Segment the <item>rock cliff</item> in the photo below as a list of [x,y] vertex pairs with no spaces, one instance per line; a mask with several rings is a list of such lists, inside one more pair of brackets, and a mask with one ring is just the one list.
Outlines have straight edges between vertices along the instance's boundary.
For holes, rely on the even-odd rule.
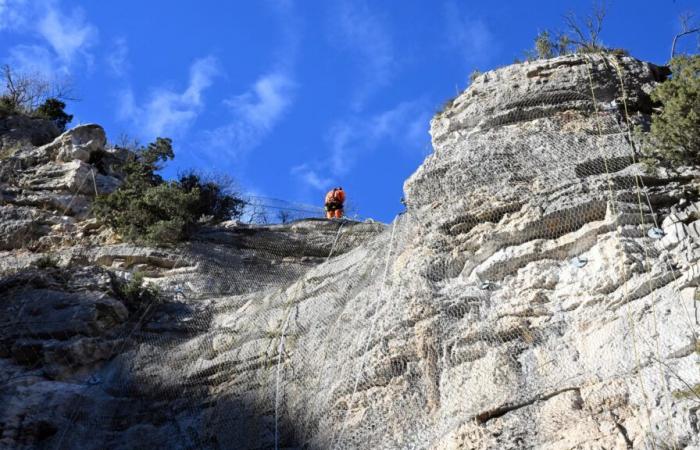
[[[648,93],[666,75],[661,68],[628,57],[572,55],[506,67],[482,75],[430,122],[434,152],[404,185],[408,209],[389,225],[309,220],[274,226],[248,226],[232,223],[203,228],[188,244],[165,248],[147,248],[124,243],[89,216],[90,199],[119,185],[124,154],[105,146],[104,132],[98,126],[81,126],[60,136],[48,129],[7,131],[23,139],[3,139],[2,198],[0,365],[0,445],[9,448],[416,448],[446,449],[699,448],[700,379],[697,302],[700,220],[695,168],[649,175],[641,171],[634,127],[645,130],[652,107]],[[133,302],[120,286],[137,269],[164,293],[156,302]]]

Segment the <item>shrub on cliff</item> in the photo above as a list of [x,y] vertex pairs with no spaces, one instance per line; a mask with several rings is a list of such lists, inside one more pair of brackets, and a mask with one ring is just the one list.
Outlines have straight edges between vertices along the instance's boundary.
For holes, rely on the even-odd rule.
[[[607,1],[594,1],[590,13],[583,17],[579,17],[573,10],[563,16],[565,30],[552,33],[548,30],[540,31],[535,39],[533,48],[525,50],[525,60],[531,61],[575,53],[611,53],[621,55],[628,54],[627,50],[610,48],[606,47],[601,40],[601,34],[607,11]],[[516,58],[516,62],[521,62]]]
[[700,164],[700,55],[689,56],[685,55],[676,57],[671,62],[672,77],[657,86],[651,94],[652,99],[662,105],[661,111],[653,114],[652,119],[650,138],[645,146],[647,155],[659,159],[662,164],[673,166],[688,164]]
[[573,51],[571,47],[571,40],[567,34],[561,33],[555,37],[547,30],[539,32],[534,41],[534,48],[525,51],[525,60],[532,61],[539,59],[546,59],[571,53]]
[[199,217],[204,217],[216,222],[227,220],[233,217],[237,218],[241,216],[245,205],[244,201],[231,194],[230,182],[225,180],[217,180],[207,179],[196,173],[191,171],[180,175],[177,183],[180,188],[187,192],[197,192],[198,196],[197,203],[195,207],[195,214]]
[[17,110],[16,106],[8,96],[4,95],[0,95],[0,119],[12,115],[17,114]]
[[123,184],[111,194],[98,196],[93,207],[93,213],[107,223],[128,240],[155,244],[172,243],[186,239],[195,231],[200,220],[205,217],[213,221],[220,221],[239,216],[242,212],[243,202],[230,193],[227,187],[213,181],[205,181],[198,175],[191,173],[182,176],[177,181],[165,181],[156,172],[162,168],[164,163],[174,158],[171,140],[159,137],[156,141],[136,151],[133,158],[125,165],[125,179]]
[[57,126],[61,131],[65,131],[66,125],[72,120],[73,116],[65,112],[66,103],[62,100],[70,99],[70,87],[66,84],[44,78],[39,75],[18,73],[6,64],[0,70],[0,76],[4,85],[0,89],[0,118],[15,115],[25,115],[54,121]]
[[67,124],[71,122],[73,118],[73,115],[67,114],[65,111],[66,104],[61,100],[54,98],[49,98],[32,112],[33,117],[43,118],[54,122],[61,132],[65,131]]
[[121,299],[130,310],[134,311],[144,307],[144,305],[149,305],[157,303],[161,300],[161,292],[156,286],[144,282],[144,274],[140,272],[135,272],[130,280],[124,280],[113,278],[113,288],[117,297]]

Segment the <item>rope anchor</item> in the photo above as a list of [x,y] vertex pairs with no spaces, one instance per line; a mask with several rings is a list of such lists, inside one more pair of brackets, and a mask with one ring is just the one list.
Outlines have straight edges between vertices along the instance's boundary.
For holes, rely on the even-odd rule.
[[582,268],[586,266],[588,262],[588,259],[584,257],[580,256],[576,256],[570,260],[571,265],[572,265],[577,268]]
[[664,237],[665,236],[665,232],[661,228],[657,227],[653,227],[648,230],[647,234],[650,238],[655,239],[660,239]]
[[486,280],[481,283],[480,288],[482,290],[491,290],[496,288],[495,284],[488,280]]

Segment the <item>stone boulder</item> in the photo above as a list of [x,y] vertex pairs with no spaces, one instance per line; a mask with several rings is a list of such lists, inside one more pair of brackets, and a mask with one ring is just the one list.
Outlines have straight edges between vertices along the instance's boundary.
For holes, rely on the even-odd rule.
[[65,192],[74,195],[79,194],[93,196],[113,192],[122,183],[117,178],[99,173],[95,167],[80,160],[74,160],[66,163],[50,162],[23,172],[18,185],[24,188],[33,190]]
[[52,141],[60,132],[55,123],[49,120],[33,118],[21,115],[17,115],[0,119],[0,153],[7,155],[10,152],[17,149],[35,146],[40,146]]
[[94,124],[87,124],[75,127],[63,133],[52,142],[40,148],[40,150],[46,153],[59,162],[69,162],[77,160],[87,163],[95,153],[104,152],[106,143],[106,136],[104,130],[101,126]]

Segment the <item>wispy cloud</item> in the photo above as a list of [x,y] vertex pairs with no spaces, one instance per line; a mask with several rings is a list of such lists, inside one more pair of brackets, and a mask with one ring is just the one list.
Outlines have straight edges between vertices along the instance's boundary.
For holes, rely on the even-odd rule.
[[401,146],[407,149],[418,149],[423,148],[428,138],[427,130],[430,115],[423,102],[419,101],[402,102],[393,108],[376,114],[365,119],[353,119],[336,123],[331,129],[327,136],[327,140],[330,150],[330,169],[334,175],[343,175],[349,172],[364,153],[375,150],[382,142],[387,141]]
[[38,31],[41,35],[50,45],[63,63],[70,66],[76,56],[91,57],[86,50],[96,43],[98,33],[96,28],[85,20],[84,12],[79,8],[75,8],[68,14],[64,14],[51,3],[38,24]]
[[497,53],[499,46],[495,35],[483,20],[479,18],[472,17],[461,9],[455,1],[450,1],[445,5],[446,38],[452,48],[460,53],[465,63],[475,64],[476,63],[485,63],[489,61],[493,54]]
[[128,56],[129,51],[126,39],[122,37],[114,39],[108,52],[104,58],[107,68],[111,74],[117,77],[123,77],[129,71],[130,67]]
[[120,94],[120,100],[119,115],[120,119],[129,121],[139,129],[142,136],[151,139],[157,136],[181,136],[188,130],[204,107],[203,92],[212,85],[214,78],[220,73],[218,60],[210,56],[195,61],[191,64],[188,85],[181,93],[171,89],[159,88],[153,91],[146,102],[141,106],[135,100],[133,90],[127,89]]
[[0,0],[0,31],[14,30],[22,28],[26,26],[28,19],[27,9],[29,5],[28,0]]
[[[12,68],[22,73],[39,74],[43,77],[49,77],[57,73],[55,56],[47,47],[40,45],[16,45],[9,49],[5,62],[9,64]],[[66,75],[64,70],[59,70],[62,75]]]
[[66,11],[62,10],[57,0],[38,0],[33,2],[24,0],[0,0],[0,30],[25,35],[34,42],[17,45],[8,49],[4,59],[20,71],[42,72],[43,76],[50,77],[56,75],[65,76],[79,61],[89,67],[93,58],[91,50],[97,43],[99,35],[97,28],[86,19],[84,12],[81,8],[76,7]]
[[232,113],[232,120],[227,124],[207,132],[207,142],[216,149],[227,149],[230,156],[239,156],[245,151],[256,147],[273,129],[291,105],[294,95],[296,85],[288,76],[281,72],[274,72],[262,76],[244,93],[233,97],[225,101]]
[[281,42],[274,54],[275,61],[271,68],[258,77],[245,92],[231,96],[223,102],[231,114],[225,124],[204,132],[205,148],[219,152],[224,151],[231,158],[241,158],[264,141],[289,111],[295,99],[298,86],[293,75],[297,52],[301,36],[299,19],[294,9],[294,3],[290,0],[268,0],[267,4],[277,17],[282,37]]
[[317,169],[312,168],[309,164],[302,164],[291,168],[291,174],[299,179],[304,184],[320,191],[327,189],[333,182],[332,178],[320,175]]
[[334,44],[350,52],[357,60],[357,68],[361,75],[361,80],[353,94],[351,104],[354,111],[361,111],[370,97],[391,81],[396,65],[393,42],[386,25],[378,14],[373,13],[364,1],[345,1],[341,2],[333,18],[331,39]]
[[[325,138],[330,153],[326,160],[318,162],[308,162],[292,168],[292,174],[309,187],[319,190],[323,190],[352,171],[360,162],[365,155],[375,151],[385,144],[390,144],[407,152],[422,151],[429,143],[428,129],[430,109],[424,100],[403,102],[390,109],[368,116],[357,116],[337,122],[331,127]],[[400,153],[395,157],[403,157]]]

